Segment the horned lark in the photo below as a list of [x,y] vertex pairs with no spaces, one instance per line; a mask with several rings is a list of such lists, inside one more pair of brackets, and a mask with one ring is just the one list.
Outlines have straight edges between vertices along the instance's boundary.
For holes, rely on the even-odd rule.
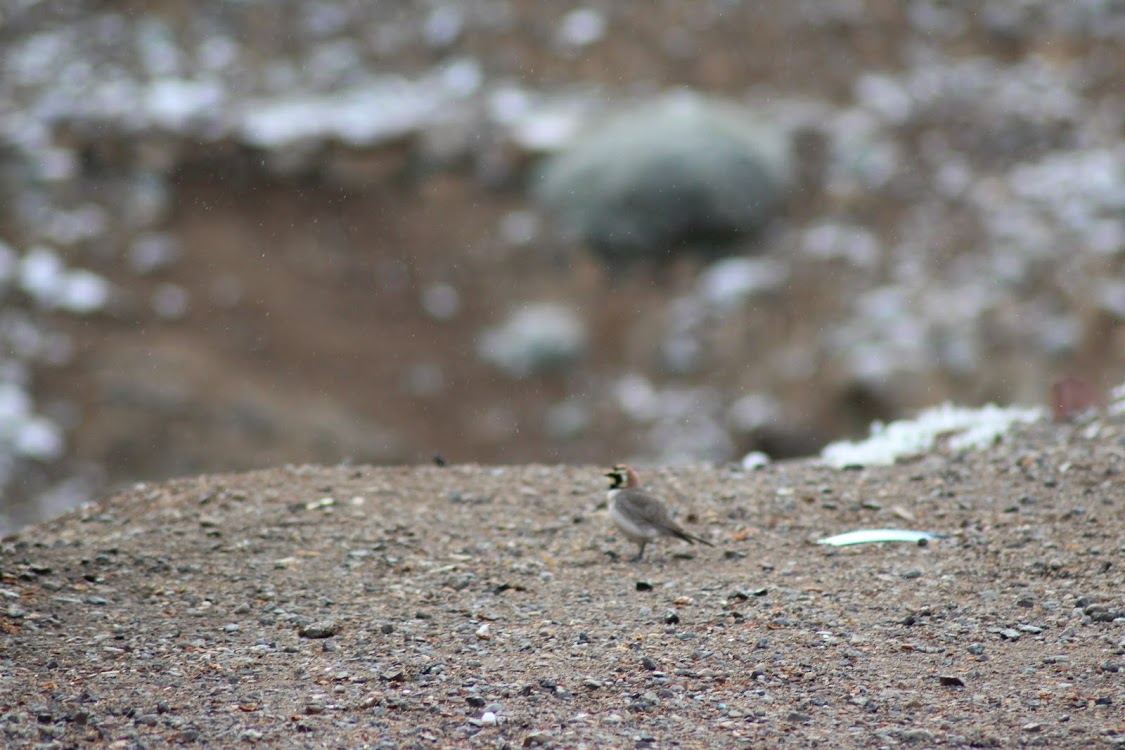
[[625,536],[639,544],[639,551],[632,561],[639,561],[642,557],[646,544],[662,536],[674,536],[690,543],[698,542],[713,547],[710,542],[687,533],[670,517],[666,508],[659,499],[641,489],[638,474],[626,464],[617,464],[606,476],[612,480],[608,494],[608,506],[610,518]]

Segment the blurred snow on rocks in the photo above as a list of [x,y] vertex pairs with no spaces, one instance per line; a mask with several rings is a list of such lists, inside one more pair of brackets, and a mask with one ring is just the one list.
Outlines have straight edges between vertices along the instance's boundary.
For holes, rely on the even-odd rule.
[[821,452],[821,459],[826,463],[837,468],[856,466],[891,465],[899,458],[925,453],[934,447],[940,438],[945,438],[950,449],[956,451],[984,448],[992,444],[1016,424],[1033,422],[1043,418],[1044,411],[1037,407],[999,407],[991,404],[980,408],[960,407],[948,403],[922,411],[915,419],[893,421],[888,424],[877,422],[872,425],[869,437],[861,442],[841,441],[830,444]]
[[22,259],[19,270],[19,287],[42,309],[60,309],[79,314],[91,313],[103,307],[109,299],[109,285],[102,277],[82,269],[68,270],[56,253],[44,247],[34,247]]
[[605,16],[599,11],[589,8],[580,8],[569,12],[564,16],[558,29],[558,39],[565,45],[576,47],[585,47],[598,41],[605,35],[607,23]]
[[554,405],[546,413],[545,428],[548,435],[557,440],[574,440],[586,433],[593,423],[593,416],[589,406],[584,400],[577,398],[571,398]]
[[785,284],[789,275],[789,269],[785,264],[777,260],[765,258],[747,258],[737,257],[718,261],[703,271],[700,277],[699,285],[703,298],[712,305],[721,310],[729,309],[745,302],[758,293],[777,290]]
[[727,414],[728,421],[734,430],[745,433],[764,428],[773,426],[780,423],[783,411],[782,405],[773,396],[763,393],[751,393],[740,398],[729,407]]
[[181,250],[178,240],[170,235],[163,233],[147,233],[137,237],[130,247],[128,260],[133,271],[139,275],[146,275],[167,267],[178,260],[181,255]]
[[624,416],[644,428],[643,443],[645,454],[662,463],[679,464],[707,461],[719,462],[732,459],[734,452],[734,443],[724,423],[723,404],[717,391],[711,388],[671,386],[659,388],[643,375],[631,373],[618,379],[612,388],[617,407]]
[[455,287],[446,283],[436,283],[426,287],[422,293],[422,307],[430,317],[441,321],[453,319],[460,312],[461,303],[460,295]]
[[517,309],[501,324],[484,332],[478,342],[477,351],[482,358],[514,378],[520,379],[566,369],[578,362],[586,351],[587,335],[584,320],[572,309],[555,303],[532,303]]
[[[21,461],[52,461],[64,451],[63,432],[29,396],[34,367],[67,361],[75,347],[42,320],[46,311],[88,315],[106,307],[113,288],[83,265],[119,257],[135,275],[155,277],[192,262],[164,228],[175,205],[173,172],[193,149],[251,147],[271,169],[309,165],[325,148],[405,149],[407,158],[477,149],[509,171],[533,171],[536,158],[548,156],[535,197],[509,207],[495,234],[508,247],[533,247],[549,234],[532,200],[612,262],[694,244],[706,251],[699,275],[661,304],[657,375],[639,376],[632,360],[596,394],[559,400],[546,415],[546,431],[563,439],[583,432],[598,396],[616,402],[622,415],[644,428],[649,460],[733,457],[731,436],[777,419],[784,406],[736,374],[755,363],[726,360],[713,337],[751,329],[763,309],[830,263],[833,283],[794,318],[820,316],[816,337],[768,354],[771,366],[792,381],[833,373],[841,390],[858,383],[885,393],[900,384],[991,373],[994,381],[1022,378],[1024,390],[1044,381],[1049,365],[1097,339],[1101,319],[1125,320],[1125,108],[1105,74],[1104,50],[1076,56],[1064,41],[1125,39],[1125,16],[1114,3],[1000,0],[978,7],[934,0],[914,0],[905,6],[901,62],[892,69],[858,69],[833,100],[768,90],[724,101],[643,81],[616,89],[539,75],[522,78],[480,51],[480,40],[513,26],[517,13],[508,3],[458,3],[434,0],[414,14],[383,14],[358,3],[286,3],[280,16],[261,3],[204,4],[182,25],[108,6],[59,15],[38,29],[22,32],[9,13],[0,64],[0,196],[8,225],[0,249],[0,341],[0,415],[0,490]],[[573,367],[584,360],[595,315],[554,304],[531,304],[479,337],[478,355],[516,379]],[[791,194],[795,170],[788,143],[798,128],[812,132],[826,148],[815,212],[795,218],[753,258],[745,255]],[[594,2],[557,12],[555,26],[537,31],[551,54],[575,61],[608,48],[623,10]],[[665,39],[669,54],[696,58],[731,4],[699,4],[697,28],[675,29]],[[435,320],[453,320],[469,305],[453,284],[432,283],[414,303]],[[863,2],[802,3],[803,21],[815,25],[857,25],[866,19]],[[971,29],[1030,50],[1013,60],[960,55],[955,44]],[[168,282],[145,292],[157,318],[180,321],[190,310],[190,290]],[[421,364],[404,378],[406,391],[427,398],[446,387],[440,367]],[[211,282],[210,300],[229,308],[243,300],[243,282],[228,274]],[[84,193],[83,179],[110,163],[119,178],[111,190]],[[240,31],[252,16],[264,32],[248,41]],[[1019,352],[1030,345],[1047,358],[1026,364]],[[730,377],[719,383],[707,368],[718,362]],[[22,3],[22,10],[39,12],[48,4]],[[952,406],[927,420],[950,420]]]
[[880,260],[881,249],[879,240],[873,233],[863,227],[828,221],[824,221],[810,226],[804,230],[801,240],[801,248],[808,257],[818,260],[842,260],[858,268],[869,269],[874,268]]
[[160,284],[153,292],[151,299],[152,310],[158,317],[169,321],[182,319],[188,312],[190,308],[190,295],[188,291],[178,284]]

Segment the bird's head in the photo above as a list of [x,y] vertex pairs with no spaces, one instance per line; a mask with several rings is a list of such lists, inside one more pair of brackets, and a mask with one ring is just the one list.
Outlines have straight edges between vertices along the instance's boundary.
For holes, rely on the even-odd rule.
[[610,489],[617,489],[635,487],[639,485],[639,480],[635,471],[627,465],[623,464],[616,464],[610,471],[605,474],[611,481]]

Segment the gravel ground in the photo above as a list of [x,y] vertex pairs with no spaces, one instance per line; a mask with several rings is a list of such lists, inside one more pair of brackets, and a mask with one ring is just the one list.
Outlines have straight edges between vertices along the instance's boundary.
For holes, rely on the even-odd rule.
[[[294,467],[141,486],[4,540],[0,553],[0,733],[9,747],[154,747],[168,745],[433,748],[444,747],[1125,747],[1125,490],[1125,421],[1118,418],[1071,426],[1029,424],[1001,445],[968,456],[939,452],[886,468],[839,471],[811,462],[780,463],[749,473],[727,468],[660,469],[647,473],[647,486],[666,495],[687,529],[716,543],[715,550],[668,540],[650,546],[643,563],[625,562],[635,547],[614,533],[601,504],[606,482],[599,467],[457,465],[444,468]],[[831,533],[878,527],[920,528],[949,535],[924,546],[893,544],[828,549],[813,542]]]

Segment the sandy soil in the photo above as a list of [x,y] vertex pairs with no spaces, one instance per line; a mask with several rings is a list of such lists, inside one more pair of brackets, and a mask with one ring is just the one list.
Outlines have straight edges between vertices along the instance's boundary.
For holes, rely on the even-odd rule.
[[[625,562],[635,547],[616,536],[601,505],[606,481],[600,467],[294,467],[144,485],[5,540],[0,551],[0,733],[9,747],[154,747],[171,745],[430,748],[449,747],[1125,747],[1125,489],[1125,423],[1118,419],[1079,426],[1031,425],[1002,445],[967,457],[940,453],[887,468],[837,471],[809,462],[781,463],[750,474],[726,468],[659,469],[647,474],[647,486],[665,495],[687,529],[716,543],[714,549],[668,541],[652,545],[642,563]],[[872,527],[917,528],[949,535],[925,546],[890,544],[831,549],[813,543],[827,534]]]

